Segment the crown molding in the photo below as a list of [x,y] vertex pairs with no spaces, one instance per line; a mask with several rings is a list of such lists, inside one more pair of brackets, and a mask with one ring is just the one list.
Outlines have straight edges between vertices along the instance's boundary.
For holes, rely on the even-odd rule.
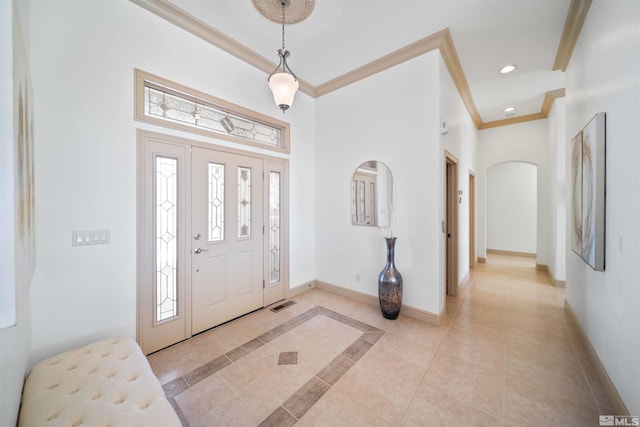
[[557,98],[561,98],[565,96],[565,88],[560,88],[562,89],[558,89],[546,92],[543,101],[541,111],[547,118],[554,103]]
[[479,129],[483,122],[474,101],[456,50],[449,30],[447,27],[446,34],[440,47],[440,53],[448,69],[456,87],[469,114],[477,129]]
[[[250,49],[181,9],[166,0],[129,0],[134,3],[196,36],[264,72],[270,74],[278,65],[270,61],[256,52]],[[315,97],[315,87],[299,78],[299,90],[310,96]]]
[[[446,28],[369,63],[319,85],[315,86],[299,78],[300,91],[314,98],[318,98],[431,51],[438,49],[466,108],[473,122],[478,130],[547,118],[555,99],[564,96],[564,89],[559,89],[545,93],[545,97],[540,112],[508,119],[489,122],[483,122],[474,101],[462,67],[449,29]],[[243,61],[270,75],[277,65],[218,30],[184,11],[167,0],[129,0],[134,3]],[[572,0],[553,70],[560,61],[564,72],[569,60],[592,0]]]
[[537,120],[548,118],[541,112],[536,113],[500,120],[488,122],[484,122],[477,128],[480,130],[516,124],[519,123]]
[[315,94],[319,97],[325,95],[334,91],[383,71],[404,62],[436,49],[440,47],[445,34],[449,31],[445,29],[419,40],[371,62],[326,82],[317,86]]
[[509,125],[548,118],[550,112],[554,102],[558,98],[565,97],[565,89],[563,88],[558,89],[546,92],[543,101],[541,111],[537,113],[500,120],[482,123],[478,128],[480,130]]
[[565,72],[574,49],[591,4],[593,0],[572,0],[569,9],[554,63],[552,71],[560,70]]

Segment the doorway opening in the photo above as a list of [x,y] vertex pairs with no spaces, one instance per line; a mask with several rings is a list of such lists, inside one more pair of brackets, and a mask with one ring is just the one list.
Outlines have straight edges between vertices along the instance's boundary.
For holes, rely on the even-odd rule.
[[497,164],[487,169],[486,178],[486,249],[488,254],[492,253],[535,257],[537,252],[538,206],[537,200],[538,196],[537,186],[538,174],[538,169],[536,165],[524,162],[513,161]]

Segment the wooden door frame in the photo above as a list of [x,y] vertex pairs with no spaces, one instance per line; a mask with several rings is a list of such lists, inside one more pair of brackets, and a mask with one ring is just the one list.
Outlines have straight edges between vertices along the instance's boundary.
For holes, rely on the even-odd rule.
[[475,268],[477,260],[476,251],[476,205],[475,171],[469,170],[469,268]]
[[[265,175],[268,170],[267,165],[282,165],[279,170],[282,174],[281,215],[281,236],[280,245],[281,279],[284,291],[284,298],[288,297],[290,285],[289,280],[290,261],[289,256],[289,160],[285,158],[270,156],[261,153],[233,148],[142,129],[137,129],[138,158],[137,189],[137,223],[136,227],[137,245],[136,267],[137,271],[137,289],[136,340],[142,347],[143,343],[143,334],[142,327],[146,311],[141,309],[144,299],[144,293],[151,279],[148,269],[148,263],[152,261],[149,256],[149,247],[153,243],[149,241],[148,218],[149,213],[146,205],[145,190],[148,186],[149,169],[145,166],[148,142],[157,142],[182,147],[186,150],[188,159],[186,163],[183,180],[187,186],[185,203],[189,204],[185,218],[185,231],[180,239],[178,256],[190,261],[191,242],[190,238],[191,224],[190,198],[191,186],[191,170],[190,157],[191,147],[196,147],[263,159]],[[190,301],[191,277],[191,265],[185,265],[184,270],[186,293],[184,297],[186,301]],[[189,303],[188,307],[183,310],[187,323],[185,338],[191,337],[191,309]],[[267,202],[263,214],[267,225],[269,211]],[[264,251],[264,263],[268,262],[268,251]],[[268,198],[268,192],[262,195]]]
[[458,292],[458,196],[458,159],[445,149],[445,212],[446,216],[445,247],[445,273],[446,295],[456,296]]

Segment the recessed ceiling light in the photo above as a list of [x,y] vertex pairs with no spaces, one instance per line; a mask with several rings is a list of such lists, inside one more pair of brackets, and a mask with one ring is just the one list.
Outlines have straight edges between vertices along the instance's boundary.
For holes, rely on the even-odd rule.
[[515,70],[518,67],[515,65],[505,65],[500,71],[501,74],[506,74],[511,72]]
[[509,113],[515,111],[515,107],[508,107],[503,110],[505,113]]

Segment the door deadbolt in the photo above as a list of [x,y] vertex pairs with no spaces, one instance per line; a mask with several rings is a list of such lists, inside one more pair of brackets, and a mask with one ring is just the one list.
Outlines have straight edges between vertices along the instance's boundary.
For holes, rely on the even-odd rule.
[[192,237],[196,240],[200,240],[201,236],[201,234],[199,233],[197,233]]

